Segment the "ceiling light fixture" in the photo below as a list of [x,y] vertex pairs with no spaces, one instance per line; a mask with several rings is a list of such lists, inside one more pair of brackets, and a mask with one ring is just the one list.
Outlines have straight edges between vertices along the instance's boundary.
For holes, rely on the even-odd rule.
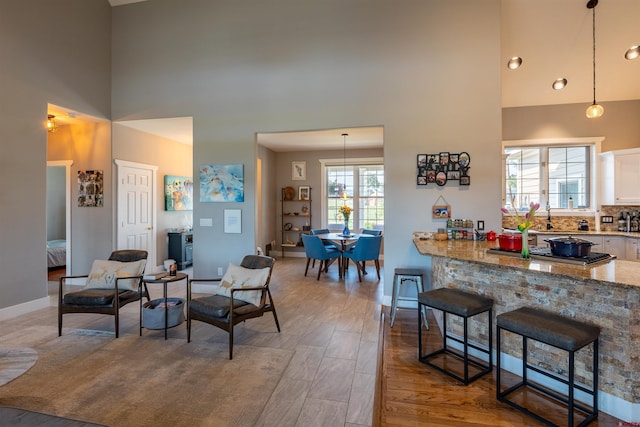
[[625,54],[625,59],[630,60],[636,59],[636,58],[640,57],[640,47],[639,45],[635,45],[628,49]]
[[341,197],[345,203],[348,198],[347,186],[346,173],[346,137],[348,136],[347,132],[342,134],[343,140],[343,173],[344,185]]
[[555,90],[560,90],[564,88],[567,84],[568,82],[566,78],[558,78],[553,82],[552,87]]
[[46,122],[48,132],[55,132],[57,129],[57,124],[55,120],[55,116],[50,114],[48,115],[47,124]]
[[523,61],[521,57],[515,56],[509,60],[507,65],[508,69],[513,70],[517,69],[522,65]]
[[587,108],[586,113],[587,118],[598,118],[602,116],[604,112],[604,108],[596,102],[596,47],[595,24],[595,8],[598,4],[598,0],[588,0],[586,7],[592,10],[593,22],[592,28],[593,42],[593,104]]

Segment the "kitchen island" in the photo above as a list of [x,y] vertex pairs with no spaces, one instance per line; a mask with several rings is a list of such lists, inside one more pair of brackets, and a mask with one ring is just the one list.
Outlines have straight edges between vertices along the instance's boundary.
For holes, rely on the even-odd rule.
[[[529,260],[487,251],[497,246],[497,242],[458,240],[439,241],[414,238],[413,242],[419,253],[432,258],[432,286],[455,288],[492,297],[495,301],[494,315],[525,306],[536,307],[599,326],[601,330],[599,353],[599,394],[600,410],[629,422],[640,422],[640,263],[636,261],[615,260],[592,266],[582,266],[535,259]],[[530,347],[535,357],[547,369],[562,373],[566,370],[566,354],[545,352],[542,344]],[[508,359],[504,365],[508,370],[516,369],[518,363],[508,363],[520,358],[519,343],[514,337],[506,337],[502,357]],[[590,385],[589,367],[590,349],[577,356],[577,376],[583,383]],[[475,327],[479,343],[487,336],[479,322]]]

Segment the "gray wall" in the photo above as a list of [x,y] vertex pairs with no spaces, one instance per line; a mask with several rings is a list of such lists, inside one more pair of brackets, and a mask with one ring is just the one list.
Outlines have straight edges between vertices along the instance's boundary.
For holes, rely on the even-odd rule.
[[601,102],[605,110],[604,115],[597,119],[587,119],[585,115],[586,109],[590,103],[511,108],[504,108],[503,113],[503,140],[537,139],[544,138],[564,138],[604,136],[605,138],[602,144],[602,152],[607,151],[640,147],[640,99],[629,101]]
[[[3,154],[0,158],[0,173],[4,182],[15,182],[14,186],[4,186],[0,191],[0,234],[3,242],[11,242],[10,246],[3,244],[0,269],[3,273],[0,279],[0,308],[7,307],[42,298],[47,298],[46,227],[46,155],[47,133],[45,126],[48,102],[83,111],[98,117],[110,116],[111,22],[110,6],[107,1],[66,0],[60,3],[43,0],[0,0],[0,56],[2,60],[0,134]],[[85,233],[86,243],[111,239],[111,228],[95,230],[90,227],[90,218],[80,216],[76,221],[81,233]]]
[[[437,228],[443,223],[431,219],[431,207],[441,195],[452,205],[454,216],[485,220],[489,228],[499,227],[501,110],[500,105],[500,1],[455,0],[446,2],[434,0],[333,0],[263,1],[157,0],[113,8],[113,120],[194,116],[194,178],[201,164],[240,163],[245,165],[245,203],[201,203],[196,199],[194,212],[195,254],[195,276],[206,275],[256,249],[256,203],[255,132],[262,132],[384,125],[386,197],[385,292],[389,296],[393,267],[426,264],[411,243],[411,231]],[[416,186],[416,154],[444,151],[471,153],[471,187],[462,188],[452,184],[441,188]],[[221,223],[224,208],[242,208],[243,235],[223,234]],[[200,227],[200,218],[212,218],[214,227]]]

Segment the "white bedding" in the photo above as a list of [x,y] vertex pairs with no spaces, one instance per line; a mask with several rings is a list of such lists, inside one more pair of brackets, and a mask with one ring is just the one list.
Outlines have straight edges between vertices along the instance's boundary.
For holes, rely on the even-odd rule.
[[65,266],[66,264],[66,240],[52,240],[47,242],[47,259],[49,268]]

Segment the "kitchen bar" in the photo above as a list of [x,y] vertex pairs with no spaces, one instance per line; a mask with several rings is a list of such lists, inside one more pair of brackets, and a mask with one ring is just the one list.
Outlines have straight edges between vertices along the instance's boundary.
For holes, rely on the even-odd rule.
[[[538,259],[527,260],[488,252],[498,242],[472,241],[446,241],[424,240],[414,236],[413,242],[419,253],[432,258],[432,288],[450,287],[488,296],[495,300],[494,316],[524,306],[535,307],[571,317],[581,321],[599,326],[601,330],[599,379],[600,401],[600,410],[628,422],[640,422],[640,378],[636,375],[640,368],[640,263],[617,259],[606,263],[589,266],[576,265]],[[503,353],[507,361],[505,368],[510,369],[508,361],[519,357],[516,343],[512,342]],[[548,364],[553,365],[553,359]]]

